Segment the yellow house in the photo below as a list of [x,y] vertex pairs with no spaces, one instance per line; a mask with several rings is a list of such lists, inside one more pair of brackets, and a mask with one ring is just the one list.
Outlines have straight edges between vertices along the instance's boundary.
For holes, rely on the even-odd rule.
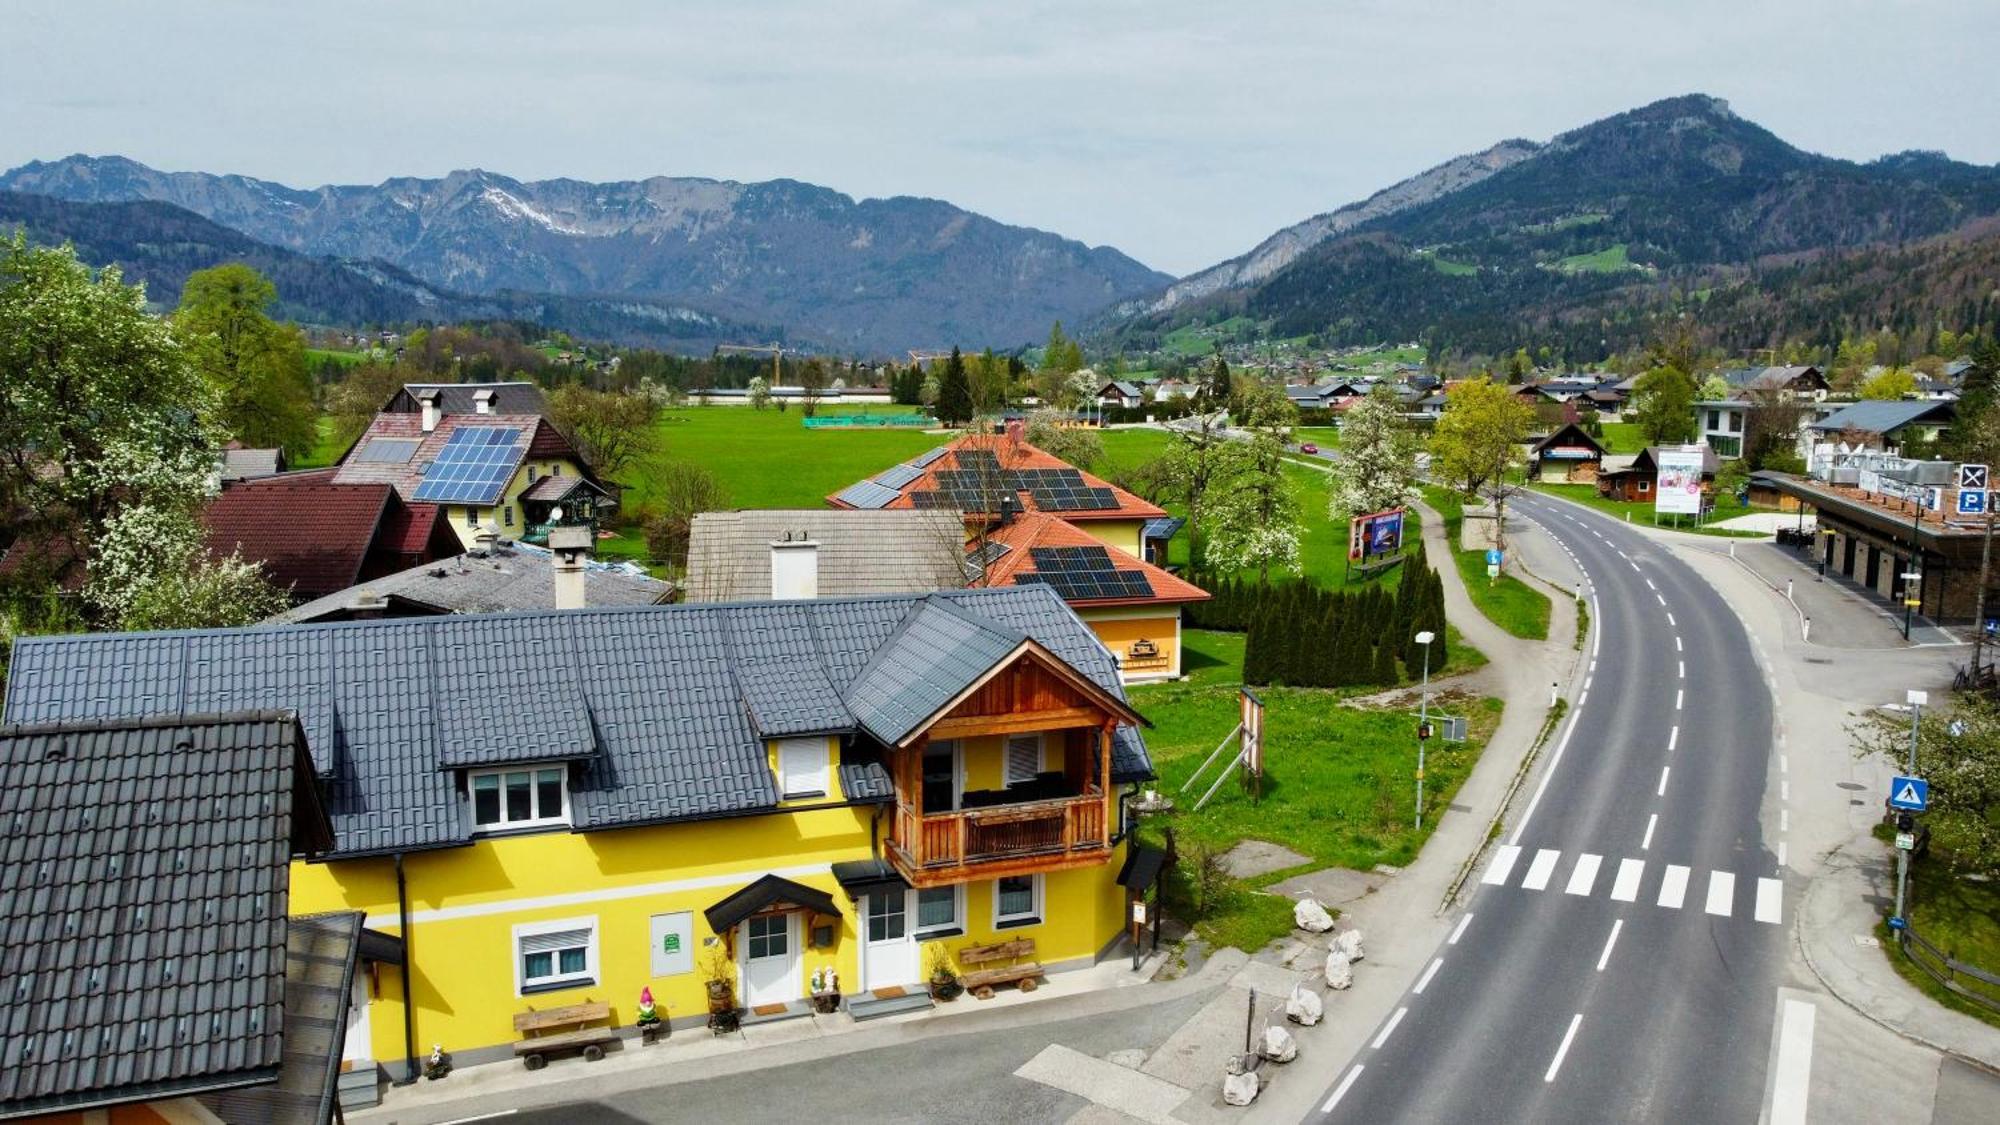
[[588,524],[614,503],[570,441],[551,422],[537,414],[493,413],[490,391],[470,413],[444,413],[435,389],[418,399],[422,409],[415,412],[385,411],[378,414],[333,472],[332,483],[388,483],[410,504],[437,504],[467,550],[479,545],[482,534],[539,542],[549,524],[560,523]]
[[200,714],[255,701],[298,711],[337,841],[328,857],[293,865],[290,912],[361,911],[366,925],[344,1056],[353,1068],[387,1065],[399,1079],[436,1043],[462,1063],[512,1057],[515,1014],[591,1001],[609,1004],[611,1025],[630,1031],[643,988],[677,1026],[708,1019],[711,981],[725,982],[744,1019],[807,1013],[815,975],[833,974],[844,1005],[857,1018],[927,1002],[923,982],[969,946],[1026,938],[1046,969],[1090,964],[1120,939],[1125,919],[1121,790],[1152,775],[1145,748],[1110,656],[1053,590],[1030,586],[904,596],[438,617],[204,632],[23,638],[16,646],[5,710],[10,721],[71,718],[93,708]]

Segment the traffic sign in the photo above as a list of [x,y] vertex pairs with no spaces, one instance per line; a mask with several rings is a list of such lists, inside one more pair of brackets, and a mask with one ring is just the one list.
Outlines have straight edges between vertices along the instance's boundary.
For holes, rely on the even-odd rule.
[[1889,805],[1894,808],[1918,812],[1924,811],[1928,805],[1928,782],[1920,778],[1904,776],[1897,776],[1892,782],[1890,790]]
[[1967,463],[1959,466],[1958,470],[1959,488],[1963,490],[1983,490],[1989,487],[1988,465]]
[[1915,850],[1915,837],[1913,833],[1897,833],[1895,840],[1895,846],[1898,850],[1907,851]]
[[1503,560],[1503,555],[1501,550],[1496,548],[1489,548],[1486,552],[1486,556],[1485,560],[1488,566],[1498,566],[1502,564]]
[[1500,573],[1500,566],[1496,563],[1490,563],[1487,567],[1487,576],[1491,579],[1496,579]]
[[1979,515],[1986,511],[1987,494],[1982,490],[1970,490],[1962,489],[1956,493],[1956,513],[1960,515]]

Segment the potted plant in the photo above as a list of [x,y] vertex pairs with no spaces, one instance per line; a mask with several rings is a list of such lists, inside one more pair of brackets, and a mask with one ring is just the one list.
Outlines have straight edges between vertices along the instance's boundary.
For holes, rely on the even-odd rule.
[[449,1055],[442,1051],[441,1044],[434,1044],[433,1049],[422,1066],[425,1079],[434,1081],[447,1076],[452,1069],[452,1063]]
[[716,1035],[727,1034],[736,1030],[739,1022],[734,993],[733,965],[721,943],[717,943],[709,948],[704,964],[709,1015],[708,1025]]
[[821,1014],[830,1014],[838,1010],[841,998],[836,970],[830,965],[823,965],[812,973],[810,980],[810,990],[814,1011]]
[[929,986],[933,999],[942,1002],[949,1002],[956,999],[964,990],[960,978],[941,943],[934,943],[929,948],[927,955],[930,967]]
[[644,986],[640,994],[635,1024],[640,1029],[643,1043],[647,1045],[655,1044],[666,1028],[666,1024],[657,1011],[657,1007],[649,986]]

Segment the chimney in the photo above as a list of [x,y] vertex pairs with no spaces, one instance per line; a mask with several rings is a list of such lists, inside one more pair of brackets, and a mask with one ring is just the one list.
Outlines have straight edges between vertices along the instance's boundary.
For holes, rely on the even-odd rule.
[[482,389],[474,393],[475,413],[482,415],[493,414],[492,408],[495,392],[490,389]]
[[1011,419],[1005,423],[1005,434],[1007,442],[1010,446],[1019,446],[1024,439],[1025,425],[1020,419]]
[[438,393],[435,389],[422,392],[419,396],[421,412],[421,432],[428,433],[434,431],[439,421],[440,415],[438,403]]
[[555,609],[580,609],[586,606],[586,564],[590,555],[591,531],[587,526],[561,526],[550,530],[549,547],[553,555],[553,600]]
[[817,543],[811,540],[808,533],[802,530],[798,532],[786,532],[783,539],[771,542],[771,596],[773,600],[809,600],[817,597]]

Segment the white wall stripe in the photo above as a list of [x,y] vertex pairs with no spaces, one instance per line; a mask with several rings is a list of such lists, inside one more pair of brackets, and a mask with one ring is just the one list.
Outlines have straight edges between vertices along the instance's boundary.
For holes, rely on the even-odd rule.
[[[831,874],[830,864],[820,863],[603,888],[563,894],[483,902],[411,911],[411,925],[605,902],[670,894],[684,891],[744,886],[767,873],[789,878]],[[400,921],[394,913],[368,916],[364,924],[370,928],[396,927]]]

